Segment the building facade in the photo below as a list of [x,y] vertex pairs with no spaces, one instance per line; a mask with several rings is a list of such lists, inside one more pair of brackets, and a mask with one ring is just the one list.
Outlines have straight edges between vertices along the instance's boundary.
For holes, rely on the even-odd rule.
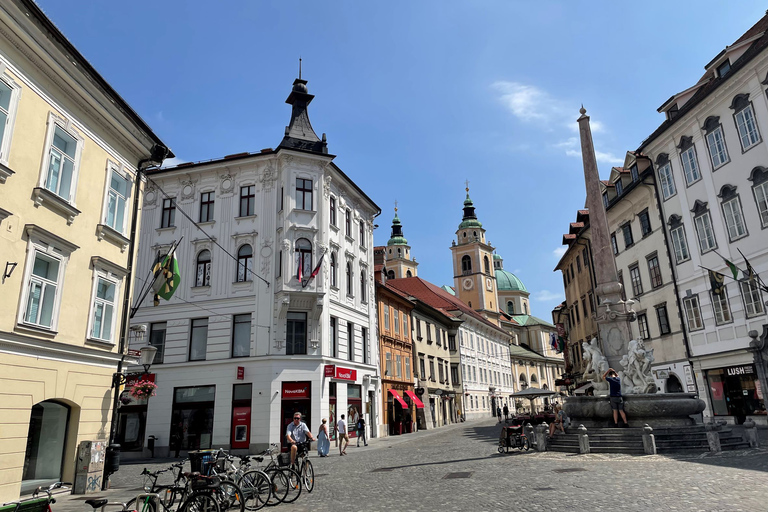
[[0,250],[4,257],[1,303],[4,313],[0,318],[0,375],[4,384],[0,404],[0,504],[55,481],[74,481],[76,451],[80,441],[91,440],[107,444],[110,436],[113,374],[118,370],[125,333],[123,300],[130,297],[127,276],[132,265],[130,229],[133,218],[132,200],[144,193],[138,169],[163,162],[152,160],[153,148],[163,144],[32,1],[7,1],[0,8],[0,171]]
[[[381,211],[335,163],[327,150],[325,135],[318,137],[310,125],[307,107],[314,97],[308,93],[305,80],[297,79],[286,102],[292,106],[291,121],[277,150],[238,154],[199,164],[185,164],[153,173],[145,199],[139,277],[147,276],[159,250],[162,255],[173,242],[182,241],[176,252],[182,268],[182,281],[171,300],[156,307],[145,301],[133,322],[148,325],[149,343],[158,347],[158,359],[152,369],[159,387],[156,397],[123,419],[121,429],[133,424],[132,437],[156,436],[156,453],[163,454],[171,449],[171,439],[181,438],[181,450],[221,447],[257,451],[273,443],[284,443],[285,428],[297,410],[313,430],[327,417],[333,437],[337,419],[344,413],[350,426],[363,414],[374,437],[381,422],[378,344],[376,338],[376,300],[373,276],[373,219]],[[141,417],[146,414],[146,428],[138,432]]]

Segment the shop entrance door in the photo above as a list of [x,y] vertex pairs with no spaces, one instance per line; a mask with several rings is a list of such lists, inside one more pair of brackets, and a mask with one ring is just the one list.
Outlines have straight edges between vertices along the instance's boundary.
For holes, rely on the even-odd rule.
[[282,392],[281,413],[279,431],[281,442],[281,450],[285,452],[289,450],[285,435],[287,430],[288,425],[292,423],[293,419],[294,413],[298,411],[302,414],[302,420],[310,430],[312,430],[311,415],[311,382],[282,382]]

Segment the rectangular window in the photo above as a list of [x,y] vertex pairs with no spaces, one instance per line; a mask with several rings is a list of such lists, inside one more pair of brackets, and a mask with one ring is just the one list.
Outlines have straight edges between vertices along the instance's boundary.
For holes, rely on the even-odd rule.
[[296,178],[296,208],[298,209],[311,211],[313,208],[313,181],[308,179]]
[[713,169],[714,170],[725,164],[729,160],[721,126],[718,126],[716,129],[706,135],[706,137]]
[[244,314],[240,315],[233,315],[232,353],[232,357],[246,357],[250,356],[251,335],[251,314]]
[[431,324],[427,322],[426,325],[427,342],[430,343],[433,341],[432,338],[432,331]]
[[648,322],[646,314],[638,314],[637,317],[638,326],[641,339],[648,339],[650,338]]
[[736,123],[742,148],[745,151],[759,142],[760,138],[753,110],[751,105],[748,106],[735,114]]
[[338,342],[337,319],[334,317],[330,317],[330,326],[331,348],[331,356],[335,358],[338,357]]
[[250,185],[248,186],[244,186],[240,188],[240,201],[239,216],[244,217],[253,216],[255,213],[255,185]]
[[175,199],[170,198],[163,200],[161,223],[160,228],[167,228],[175,226],[175,214],[176,206]]
[[623,185],[621,181],[619,179],[615,184],[615,188],[617,196],[621,195],[623,192]]
[[359,223],[359,240],[358,240],[361,247],[365,247],[366,246],[365,237],[365,227],[363,222],[362,219]]
[[402,357],[400,354],[396,354],[395,359],[395,377],[399,379],[403,378],[402,377],[401,371],[402,363]]
[[199,222],[209,222],[214,220],[214,192],[205,192],[201,194],[200,214],[200,218]]
[[286,340],[286,355],[306,355],[307,351],[307,345],[306,341],[307,335],[307,314],[302,312],[287,312]]
[[643,237],[649,235],[652,231],[649,214],[647,210],[643,210],[639,215],[639,219],[641,228],[641,233]]
[[741,290],[744,301],[746,314],[747,318],[763,314],[764,310],[761,293],[756,283],[751,280],[740,281]]
[[408,323],[408,315],[404,312],[402,317],[403,321],[403,335],[406,339],[409,338]]
[[98,276],[95,296],[93,302],[93,312],[90,338],[108,341],[113,341],[113,331],[114,319],[116,308],[115,300],[116,290],[116,283],[112,282]]
[[390,330],[390,317],[389,306],[386,304],[383,305],[384,321],[384,329],[388,331]]
[[666,164],[659,168],[659,180],[661,187],[664,200],[668,199],[676,194],[676,190],[670,164],[666,162]]
[[451,379],[454,384],[456,384],[459,380],[458,365],[451,365]]
[[580,273],[581,273],[582,268],[581,264],[581,260],[580,255],[577,255],[576,259],[577,267],[577,272]]
[[586,248],[584,248],[582,252],[582,257],[584,264],[585,268],[589,268],[590,265],[589,260],[589,256]]
[[634,243],[633,236],[630,223],[626,223],[621,227],[625,244],[625,248],[631,247]]
[[125,177],[115,170],[111,170],[110,184],[107,201],[107,209],[105,219],[105,224],[119,233],[125,233],[126,205],[131,192],[130,188],[131,182]]
[[738,197],[735,197],[723,203],[722,206],[725,218],[730,242],[747,235],[747,233],[741,209],[740,201]]
[[684,229],[683,225],[670,230],[675,255],[676,263],[679,264],[689,259],[689,253]]
[[[361,326],[361,337],[363,357],[363,363],[367,365],[369,361],[368,350],[368,345],[367,328]],[[407,365],[409,366],[411,361],[407,357]]]
[[710,217],[709,212],[705,212],[693,219],[695,224],[701,252],[702,254],[716,248],[716,243]]
[[583,313],[585,317],[586,320],[587,316],[587,309],[586,298],[582,298],[581,301],[581,310]]
[[637,165],[633,165],[630,169],[630,170],[631,175],[633,183],[639,179],[639,175]]
[[278,207],[278,212],[283,211],[284,207],[284,188],[282,185],[279,190]]
[[353,236],[352,235],[351,228],[351,210],[347,209],[345,213],[345,235],[349,237]]
[[755,199],[761,223],[762,228],[768,227],[768,181],[764,182],[764,183],[754,186],[753,189]]
[[11,137],[15,121],[15,115],[17,107],[20,87],[8,79],[0,79],[0,161],[7,164],[8,162]]
[[393,311],[394,315],[394,330],[396,334],[400,334],[400,323],[399,310],[395,308]]
[[348,346],[347,348],[349,361],[355,361],[354,340],[354,323],[347,321],[347,338]]
[[641,277],[638,266],[634,266],[629,269],[630,273],[631,282],[633,291],[633,295],[636,297],[643,293],[643,288],[642,284]]
[[429,379],[434,382],[435,380],[435,368],[434,359],[433,357],[429,357]]
[[577,303],[574,303],[574,306],[573,306],[575,314],[576,319],[576,323],[580,323],[580,319],[579,308]]
[[410,359],[409,355],[404,357],[405,363],[405,369],[404,376],[409,382],[412,378],[411,369]]
[[68,202],[72,202],[75,194],[77,167],[81,142],[56,123],[48,152],[48,166],[45,179],[45,188],[57,195]]
[[695,152],[695,148],[692,146],[682,152],[680,156],[687,184],[690,185],[699,180],[701,176],[699,171]]
[[663,285],[659,261],[657,256],[653,256],[647,260],[648,264],[649,274],[652,288],[657,288]]
[[425,361],[423,355],[419,355],[419,378],[422,379],[426,379]]
[[193,319],[191,325],[189,356],[189,360],[191,361],[206,360],[208,327],[208,321],[207,317],[202,319]]
[[27,303],[24,318],[24,322],[45,327],[52,327],[59,284],[60,275],[60,261],[36,251],[34,259],[32,271],[29,279]]
[[444,383],[445,378],[444,373],[444,368],[442,360],[438,360],[438,375],[440,384]]
[[703,329],[704,325],[701,317],[698,296],[691,296],[693,297],[684,298],[683,301],[687,318],[687,324],[689,331],[693,331]]
[[330,224],[333,226],[337,226],[337,219],[336,198],[332,196],[330,197],[329,214]]
[[392,355],[390,352],[386,352],[385,355],[385,375],[391,377],[393,376],[392,363]]
[[161,323],[153,323],[150,328],[149,345],[155,347],[157,350],[152,364],[159,364],[164,362],[164,349],[166,337],[167,323],[162,321]]
[[716,324],[719,325],[726,323],[730,323],[732,320],[727,295],[727,291],[725,286],[723,286],[723,293],[718,295],[710,292],[710,296],[712,301],[715,317]]
[[661,335],[665,335],[671,332],[670,328],[669,323],[666,305],[662,305],[657,307],[656,306],[656,311]]
[[415,320],[416,326],[417,336],[417,340],[420,341],[422,340],[422,334],[421,325],[421,321],[418,319]]
[[615,254],[616,256],[619,252],[617,242],[616,235],[615,233],[611,233],[611,244],[614,256]]
[[456,339],[455,335],[449,335],[448,338],[449,348],[451,351],[455,351],[457,347],[456,346]]
[[609,201],[607,192],[602,194],[603,202],[605,208],[607,209],[609,205]]

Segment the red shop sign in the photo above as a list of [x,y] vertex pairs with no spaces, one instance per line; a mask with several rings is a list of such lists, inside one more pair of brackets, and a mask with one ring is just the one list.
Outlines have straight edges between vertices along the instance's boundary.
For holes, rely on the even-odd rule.
[[331,378],[335,377],[335,365],[325,365],[324,368],[324,376],[327,377],[331,377]]
[[133,387],[138,381],[144,380],[155,383],[156,374],[150,373],[149,374],[143,373],[130,373],[126,375],[126,388]]
[[282,398],[294,399],[299,398],[310,398],[309,390],[311,385],[307,382],[284,382],[282,385]]
[[244,367],[240,366],[238,366],[237,369],[237,380],[244,380]]
[[356,381],[357,371],[353,369],[351,369],[340,367],[335,367],[335,373],[334,377],[337,379],[353,381]]

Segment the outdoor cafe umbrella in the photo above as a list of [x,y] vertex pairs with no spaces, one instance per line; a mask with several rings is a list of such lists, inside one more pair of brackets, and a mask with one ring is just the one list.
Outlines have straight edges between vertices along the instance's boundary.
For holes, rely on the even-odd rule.
[[531,413],[534,414],[534,406],[533,401],[540,397],[556,395],[558,393],[552,390],[530,387],[509,396],[515,397],[526,398],[531,401]]

